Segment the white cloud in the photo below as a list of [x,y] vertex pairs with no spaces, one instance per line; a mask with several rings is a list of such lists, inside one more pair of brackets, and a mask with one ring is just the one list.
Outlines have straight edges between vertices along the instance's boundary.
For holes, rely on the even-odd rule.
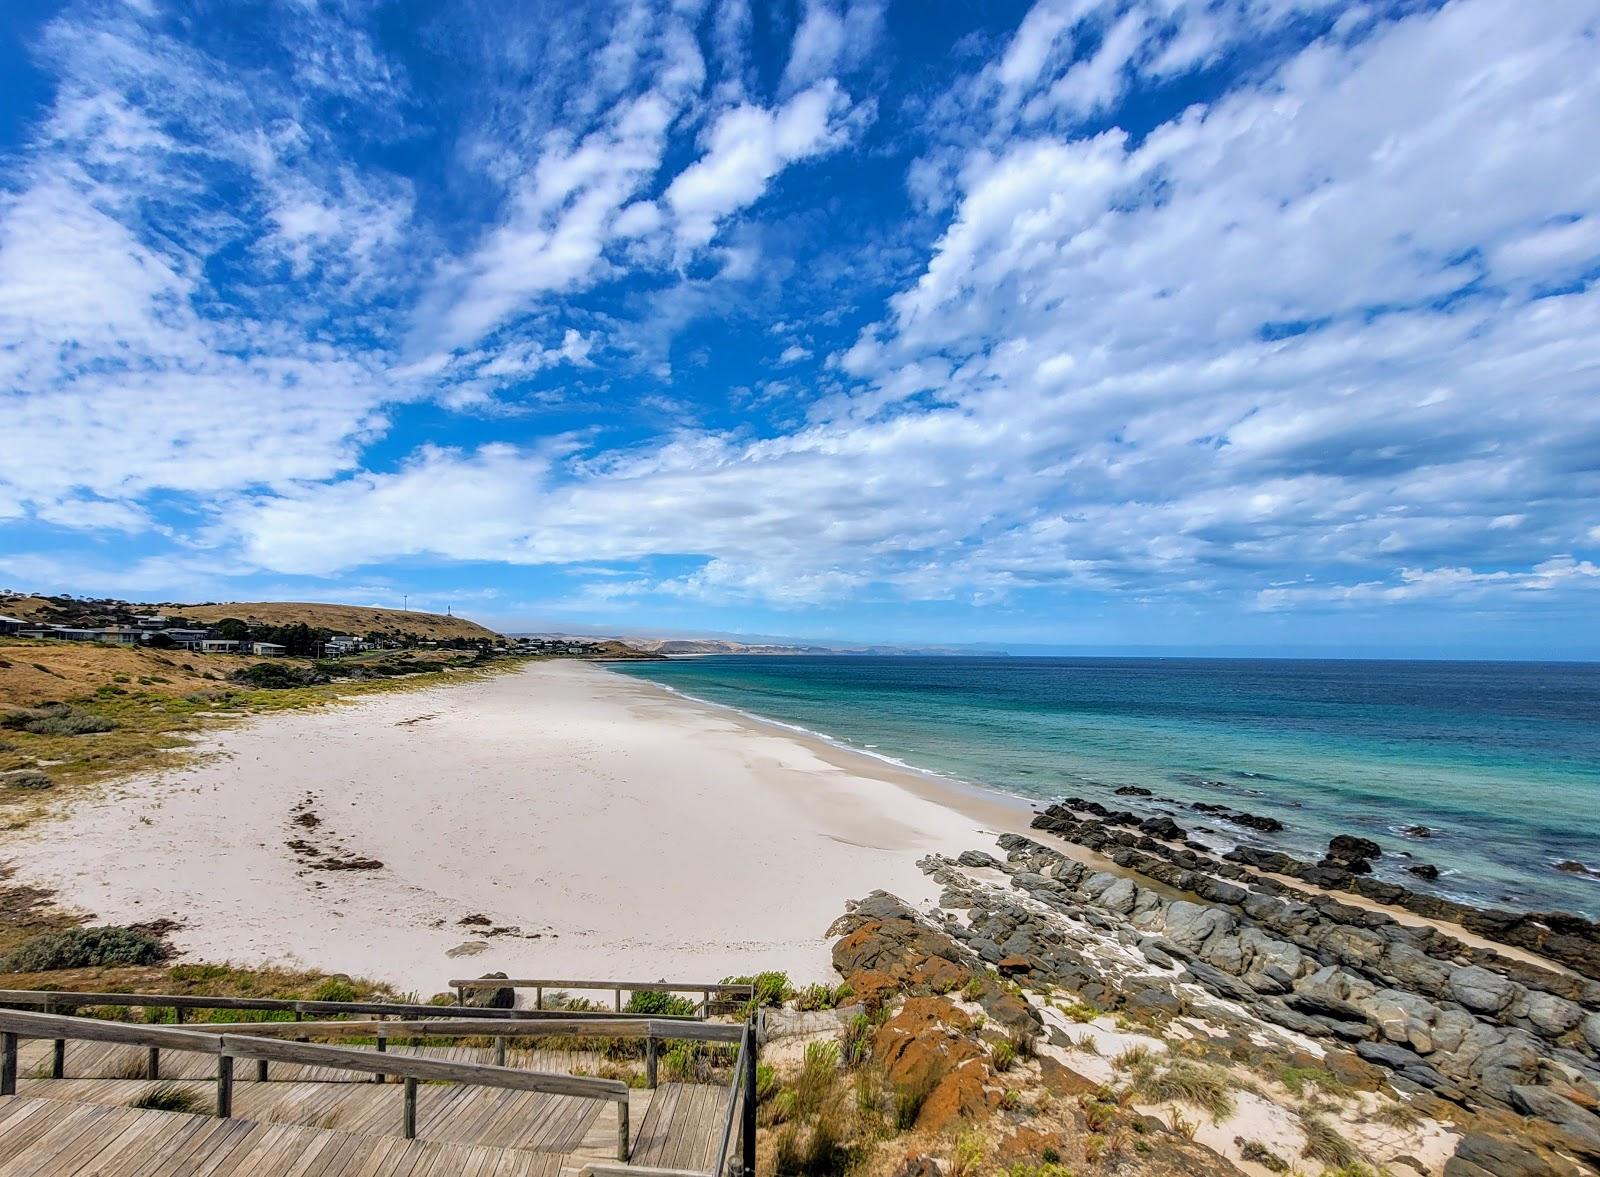
[[806,0],[802,19],[794,37],[784,75],[784,90],[793,92],[857,66],[871,54],[882,34],[884,7],[881,0],[852,0],[841,7],[830,0]]
[[674,214],[679,248],[698,249],[711,241],[723,219],[759,200],[774,177],[789,165],[837,148],[846,141],[848,131],[842,120],[849,109],[849,99],[836,82],[829,78],[792,97],[780,107],[770,109],[752,104],[743,104],[719,115],[704,136],[704,155],[673,179],[663,198]]

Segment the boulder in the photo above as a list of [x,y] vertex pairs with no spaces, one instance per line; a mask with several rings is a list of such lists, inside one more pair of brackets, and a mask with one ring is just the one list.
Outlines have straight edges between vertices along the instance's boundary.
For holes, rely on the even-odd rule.
[[1356,859],[1375,859],[1381,856],[1383,852],[1381,846],[1372,840],[1347,834],[1340,834],[1331,839],[1326,857],[1338,861],[1352,861]]
[[[515,1007],[516,998],[515,989],[506,988],[479,988],[466,990],[462,1004],[468,1007],[502,1009],[511,1009]],[[504,972],[493,972],[482,975],[481,979],[507,979],[509,975]]]
[[1450,994],[1466,1008],[1478,1013],[1498,1014],[1510,1004],[1520,987],[1506,977],[1477,965],[1455,970],[1450,974],[1448,985]]
[[957,864],[963,867],[974,868],[1003,869],[1003,864],[991,855],[982,851],[972,850],[967,850],[962,852],[956,860]]

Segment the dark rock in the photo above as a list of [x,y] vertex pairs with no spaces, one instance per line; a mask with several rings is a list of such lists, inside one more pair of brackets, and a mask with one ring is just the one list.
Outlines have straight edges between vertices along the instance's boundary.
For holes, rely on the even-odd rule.
[[1455,1153],[1446,1163],[1443,1177],[1550,1177],[1551,1169],[1538,1154],[1513,1141],[1479,1132],[1469,1132],[1460,1142]]
[[1554,1123],[1560,1128],[1575,1149],[1587,1159],[1593,1161],[1600,1160],[1600,1118],[1547,1087],[1514,1084],[1509,1091],[1511,1105],[1521,1113]]
[[[465,990],[462,1004],[469,1007],[500,1009],[511,1009],[515,1007],[515,990],[510,988],[479,988]],[[506,972],[494,972],[482,975],[482,979],[508,979]]]
[[1128,785],[1119,787],[1114,790],[1115,795],[1124,796],[1129,796],[1149,797],[1153,796],[1152,790],[1138,786]]
[[1171,817],[1162,816],[1147,819],[1140,823],[1140,829],[1154,837],[1172,841],[1181,841],[1185,836],[1185,831],[1173,821]]
[[961,853],[956,861],[958,866],[974,868],[1003,869],[1003,864],[991,855],[981,851],[973,850],[966,850]]
[[1285,827],[1281,821],[1274,818],[1241,812],[1232,812],[1221,815],[1224,819],[1234,824],[1240,825],[1263,832],[1281,832]]
[[1298,1012],[1314,1017],[1328,1018],[1336,1021],[1365,1023],[1368,1016],[1360,1009],[1346,1002],[1322,995],[1295,993],[1284,997],[1285,1004]]
[[1565,873],[1600,877],[1600,870],[1595,870],[1580,862],[1573,860],[1566,860],[1556,865],[1554,869]]
[[1430,864],[1417,864],[1406,867],[1409,873],[1426,880],[1432,881],[1439,879],[1440,873],[1438,866]]
[[1221,996],[1246,1003],[1252,1003],[1258,1000],[1260,995],[1252,987],[1212,966],[1197,960],[1190,960],[1185,965],[1185,971],[1204,987]]
[[1372,840],[1352,835],[1340,834],[1330,840],[1327,857],[1337,860],[1372,859],[1381,857],[1383,852],[1381,846]]
[[1426,1066],[1422,1057],[1412,1050],[1389,1043],[1381,1042],[1363,1042],[1357,1044],[1354,1049],[1358,1056],[1367,1061],[1379,1064],[1394,1070],[1401,1070]]
[[1408,837],[1423,839],[1430,838],[1434,835],[1434,831],[1430,827],[1420,824],[1415,824],[1403,828],[1401,832]]

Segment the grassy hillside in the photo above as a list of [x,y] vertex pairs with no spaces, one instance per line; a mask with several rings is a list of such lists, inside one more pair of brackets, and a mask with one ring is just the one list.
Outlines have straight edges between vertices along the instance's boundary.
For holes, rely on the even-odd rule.
[[335,604],[291,602],[256,602],[191,605],[165,604],[158,609],[210,624],[232,617],[248,622],[269,625],[288,625],[299,624],[362,635],[372,632],[430,640],[495,640],[500,636],[484,626],[462,618],[422,612]]

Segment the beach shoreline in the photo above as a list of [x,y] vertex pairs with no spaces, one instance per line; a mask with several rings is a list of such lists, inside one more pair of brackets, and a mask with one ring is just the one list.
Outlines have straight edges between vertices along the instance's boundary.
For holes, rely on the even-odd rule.
[[443,990],[450,978],[496,970],[535,976],[629,976],[699,981],[772,968],[809,982],[830,977],[826,929],[846,902],[880,886],[926,906],[938,892],[915,865],[926,853],[956,853],[1028,827],[1028,804],[962,787],[583,663],[537,662],[514,674],[257,719],[204,736],[191,763],[119,780],[12,840],[5,853],[22,879],[55,889],[64,903],[107,923],[176,920],[173,942],[187,958],[251,965],[306,965],[364,975],[424,994]]

